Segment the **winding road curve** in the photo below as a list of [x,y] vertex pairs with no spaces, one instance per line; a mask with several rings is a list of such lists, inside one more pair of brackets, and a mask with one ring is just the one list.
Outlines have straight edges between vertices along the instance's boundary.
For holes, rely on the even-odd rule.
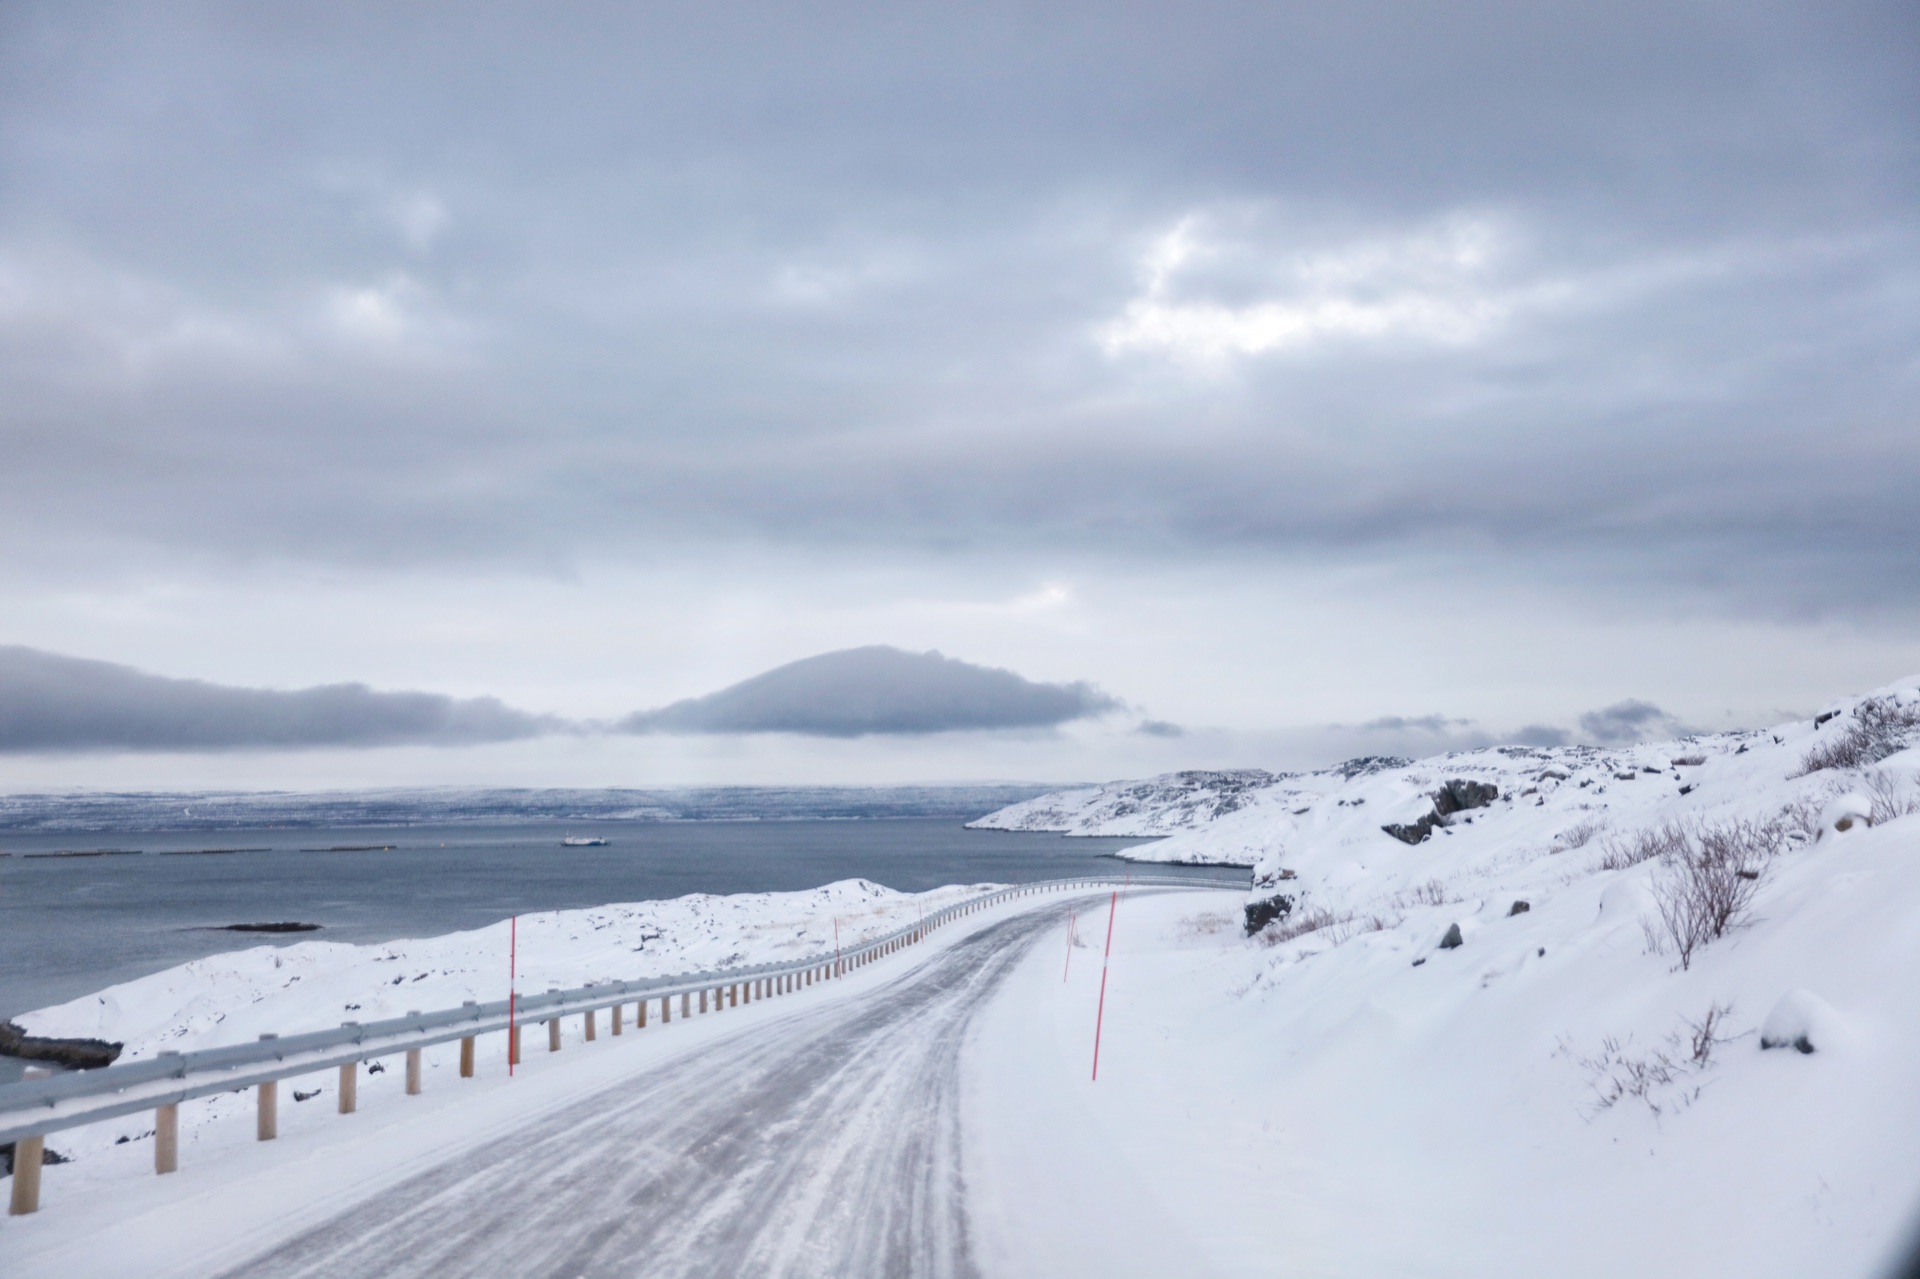
[[579,1279],[613,1276],[868,1275],[969,1276],[977,1274],[961,1166],[961,1049],[981,1009],[1057,915],[1033,910],[980,928],[869,995],[764,1021],[591,1096],[408,1180],[227,1272],[227,1279],[361,1279],[493,1274]]

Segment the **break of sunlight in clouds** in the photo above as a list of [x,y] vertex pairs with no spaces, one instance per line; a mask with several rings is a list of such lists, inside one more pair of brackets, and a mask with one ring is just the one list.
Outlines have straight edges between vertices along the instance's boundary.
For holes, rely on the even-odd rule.
[[[1524,303],[1552,290],[1506,288],[1498,278],[1503,236],[1492,220],[1463,217],[1393,237],[1372,237],[1328,248],[1291,252],[1271,246],[1232,241],[1210,231],[1206,218],[1189,214],[1150,247],[1142,260],[1143,291],[1099,331],[1100,344],[1111,357],[1141,350],[1197,362],[1287,350],[1335,339],[1401,340],[1440,345],[1463,345],[1485,339]],[[1189,285],[1194,269],[1236,264],[1270,278],[1273,294],[1237,304],[1206,297],[1205,285]]]

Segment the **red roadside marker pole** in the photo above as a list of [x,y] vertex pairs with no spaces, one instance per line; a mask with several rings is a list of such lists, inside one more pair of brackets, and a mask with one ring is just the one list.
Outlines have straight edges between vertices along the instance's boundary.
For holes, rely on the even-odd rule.
[[1104,997],[1107,981],[1108,965],[1110,958],[1114,918],[1117,907],[1117,890],[1114,890],[1110,903],[1109,926],[1107,932],[1096,1024],[1096,1034],[1093,1057],[1092,1080],[1097,1082],[1101,1035],[1104,1013]]
[[510,930],[510,983],[509,1006],[509,1031],[508,1050],[510,1079],[514,1075],[515,1059],[513,1048],[516,1029],[515,1020],[517,996],[515,987],[517,982],[517,914],[511,917]]

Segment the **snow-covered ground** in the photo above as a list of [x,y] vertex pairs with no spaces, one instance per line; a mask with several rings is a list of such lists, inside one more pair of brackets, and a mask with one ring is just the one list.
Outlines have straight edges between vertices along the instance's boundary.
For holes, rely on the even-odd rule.
[[[1920,680],[1833,705],[1825,722],[1612,750],[1498,750],[1276,778],[1129,784],[1031,801],[992,820],[1172,834],[1155,855],[1256,865],[1254,894],[1138,893],[1119,902],[1099,1082],[1088,1079],[1106,903],[1076,897],[1078,945],[1068,943],[1067,901],[1040,897],[1004,909],[1052,911],[1055,927],[1008,979],[965,1040],[963,1168],[975,1254],[985,1274],[1557,1275],[1867,1276],[1879,1273],[1920,1219],[1920,848]],[[131,1055],[498,996],[505,967],[503,929],[382,947],[307,945],[218,957],[23,1019],[34,1033],[126,1038]],[[640,904],[521,920],[522,990],[782,957],[873,932],[969,889],[913,897],[854,882],[807,893]],[[74,1215],[26,1227],[34,1240],[113,1219],[108,1194],[143,1203],[189,1191],[155,1187],[133,1120],[54,1141],[86,1158],[49,1172],[49,1202]],[[404,1158],[421,1168],[469,1122],[512,1122],[494,1080],[451,1102],[448,1061],[432,1058],[428,1100],[368,1086],[368,1110],[419,1105]],[[246,1128],[246,1098],[211,1099],[182,1168],[265,1165]],[[633,1069],[603,1051],[540,1064],[524,1096],[553,1105]],[[319,1168],[344,1131],[326,1100],[285,1121]],[[890,963],[807,998],[887,997]],[[990,912],[899,958],[907,969],[995,917]],[[1248,938],[1243,908],[1279,896],[1278,918]],[[744,1024],[715,1017],[675,1030],[691,1039]],[[639,1056],[673,1051],[672,1038],[651,1033]]]
[[[1026,1127],[985,1148],[1010,1273],[1045,1273],[1017,1256],[1078,1257],[1088,1272],[1143,1273],[1137,1258],[1185,1259],[1185,1273],[1874,1275],[1920,1222],[1920,982],[1920,679],[1834,704],[1826,721],[1609,751],[1508,749],[1278,778],[1219,815],[1190,822],[1192,777],[1177,775],[1164,806],[1189,828],[1136,856],[1255,864],[1255,900],[1284,893],[1292,909],[1250,940],[1236,911],[1197,915],[1176,897],[1123,906],[1100,1085],[1085,1088],[1086,1036],[1047,1014],[1043,990],[1063,987],[1057,956],[1035,969],[1026,1006],[1003,1000],[989,1035],[1003,1104],[1032,1091]],[[1145,782],[1030,800],[990,820],[1015,827],[1052,813],[1055,829],[1152,833],[1168,829]],[[1701,835],[1736,845],[1719,883],[1748,898],[1687,954],[1661,917],[1706,851]],[[1453,780],[1497,787],[1493,801],[1452,813],[1411,844],[1380,829],[1417,826]],[[1860,767],[1803,769],[1877,715],[1895,722]],[[1099,1204],[1116,1205],[1111,1220],[1154,1223],[1141,1235],[1097,1226]],[[1125,823],[1112,805],[1126,791],[1143,807]],[[1071,982],[1094,983],[1097,964],[1080,960]]]
[[[845,946],[878,936],[991,886],[953,887],[909,895],[857,878],[802,892],[686,897],[526,915],[517,920],[517,947],[507,921],[481,929],[373,945],[314,942],[250,948],[200,959],[13,1019],[27,1034],[53,1038],[89,1038],[124,1044],[120,1061],[144,1060],[163,1050],[183,1051],[256,1041],[261,1033],[288,1034],[507,997],[511,945],[521,993],[805,958]],[[66,1156],[80,1159],[151,1131],[150,1115],[55,1134],[49,1144]],[[239,1097],[199,1101],[182,1109],[182,1131],[231,1121],[252,1104]],[[333,1083],[318,1077],[292,1084],[293,1091],[319,1095],[331,1106]],[[453,1060],[457,1045],[428,1049],[434,1063]]]

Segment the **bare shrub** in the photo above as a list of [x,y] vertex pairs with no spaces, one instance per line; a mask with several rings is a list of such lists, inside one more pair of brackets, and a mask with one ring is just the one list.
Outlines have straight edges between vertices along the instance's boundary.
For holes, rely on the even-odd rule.
[[1225,912],[1201,912],[1181,918],[1179,925],[1180,936],[1184,939],[1190,939],[1213,936],[1229,930],[1234,926],[1235,922],[1232,916]]
[[1723,1006],[1716,1002],[1712,1004],[1700,1020],[1685,1019],[1689,1032],[1690,1064],[1702,1068],[1710,1066],[1712,1050],[1719,1044],[1730,1042],[1733,1037],[1722,1034],[1726,1018],[1734,1011],[1731,1004]]
[[1800,844],[1810,843],[1817,839],[1820,831],[1822,814],[1829,797],[1829,791],[1817,794],[1802,795],[1782,806],[1775,821],[1784,840]]
[[1687,767],[1703,765],[1706,761],[1704,755],[1694,754],[1671,759],[1671,765],[1677,767]]
[[1677,823],[1670,822],[1654,827],[1645,827],[1624,836],[1612,839],[1603,844],[1596,870],[1622,870],[1656,858],[1670,857],[1685,851],[1689,843],[1687,830]]
[[1662,856],[1667,870],[1651,884],[1658,914],[1656,930],[1649,930],[1649,948],[1661,953],[1669,946],[1686,970],[1696,949],[1722,936],[1743,918],[1758,888],[1766,864],[1778,850],[1783,837],[1778,822],[1733,821],[1701,827],[1691,839],[1681,830],[1679,848]]
[[1558,853],[1572,849],[1577,849],[1585,846],[1604,829],[1605,823],[1597,819],[1587,819],[1560,833],[1550,849],[1550,853]]
[[1857,705],[1849,722],[1839,729],[1836,736],[1814,747],[1803,759],[1799,775],[1830,769],[1853,769],[1871,766],[1904,749],[1913,731],[1920,728],[1920,705],[1908,706],[1891,697],[1868,698]]
[[1263,945],[1271,947],[1348,922],[1353,918],[1351,913],[1337,914],[1323,907],[1309,906],[1286,918],[1275,922],[1257,934],[1257,938]]
[[1369,932],[1383,931],[1399,926],[1401,918],[1374,912],[1363,916],[1351,911],[1335,912],[1319,907],[1309,907],[1286,919],[1275,922],[1257,935],[1257,940],[1269,948],[1312,934],[1324,934],[1331,945],[1338,945],[1352,937]]
[[1411,890],[1407,895],[1409,900],[1415,904],[1436,906],[1445,905],[1449,900],[1444,886],[1436,879],[1430,879]]
[[1875,825],[1920,812],[1920,795],[1888,770],[1877,769],[1862,778],[1862,788],[1871,802],[1870,824]]
[[[1696,1078],[1714,1067],[1713,1050],[1737,1037],[1722,1033],[1733,1006],[1713,1003],[1699,1020],[1681,1018],[1684,1028],[1670,1033],[1661,1045],[1641,1052],[1632,1051],[1632,1036],[1603,1038],[1599,1053],[1576,1059],[1586,1071],[1593,1096],[1588,1112],[1595,1115],[1629,1098],[1643,1103],[1656,1118],[1696,1102],[1705,1086]],[[1559,1053],[1571,1057],[1570,1045],[1563,1040]]]

